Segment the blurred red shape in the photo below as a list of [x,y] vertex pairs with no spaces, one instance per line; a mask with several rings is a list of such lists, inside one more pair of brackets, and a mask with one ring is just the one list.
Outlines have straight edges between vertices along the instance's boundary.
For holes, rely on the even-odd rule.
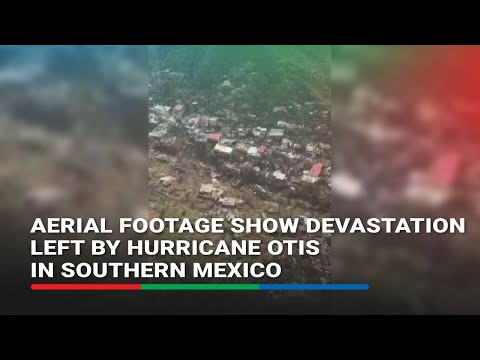
[[435,185],[444,186],[451,186],[455,182],[458,177],[460,167],[462,158],[459,154],[452,153],[448,153],[440,156],[435,160],[428,171],[429,177]]
[[258,153],[262,153],[261,154],[266,152],[267,148],[265,145],[262,145],[258,147],[257,150]]
[[310,171],[310,175],[313,176],[317,177],[320,176],[321,171],[323,167],[323,164],[321,163],[317,163],[315,164],[314,164]]
[[221,138],[221,134],[208,134],[208,140],[215,142],[219,142]]

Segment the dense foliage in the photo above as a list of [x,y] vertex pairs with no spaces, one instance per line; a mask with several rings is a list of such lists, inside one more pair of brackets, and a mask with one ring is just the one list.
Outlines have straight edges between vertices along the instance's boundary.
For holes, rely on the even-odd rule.
[[329,102],[330,94],[330,46],[226,46],[222,46],[155,46],[149,48],[149,59],[152,72],[168,69],[172,71],[184,73],[189,80],[189,85],[199,90],[207,91],[218,86],[225,80],[231,81],[233,87],[243,87],[247,103],[254,103],[261,108],[270,109],[274,106],[291,101],[302,103],[308,101],[318,101]]

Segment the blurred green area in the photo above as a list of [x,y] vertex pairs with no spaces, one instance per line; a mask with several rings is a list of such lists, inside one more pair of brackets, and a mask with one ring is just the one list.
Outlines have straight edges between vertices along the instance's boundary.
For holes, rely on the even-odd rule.
[[151,70],[166,69],[186,74],[189,78],[193,87],[200,89],[207,89],[220,84],[227,79],[237,84],[241,83],[248,87],[247,93],[262,107],[269,109],[276,105],[290,101],[313,101],[321,99],[329,103],[330,95],[330,46],[271,46],[265,45],[237,46],[213,45],[211,46],[155,46],[149,47],[149,58]]

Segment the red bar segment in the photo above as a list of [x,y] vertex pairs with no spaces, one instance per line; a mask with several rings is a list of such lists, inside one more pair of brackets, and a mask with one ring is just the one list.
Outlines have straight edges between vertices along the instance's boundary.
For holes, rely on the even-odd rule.
[[140,290],[141,288],[140,284],[31,284],[31,289],[34,290]]

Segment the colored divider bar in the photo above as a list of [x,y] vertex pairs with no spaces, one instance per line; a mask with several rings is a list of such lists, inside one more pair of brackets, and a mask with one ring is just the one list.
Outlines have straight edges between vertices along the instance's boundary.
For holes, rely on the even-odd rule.
[[209,284],[205,283],[201,284],[189,284],[177,283],[175,284],[31,284],[31,290],[122,290],[172,290],[176,291],[181,290],[237,290],[286,290],[290,291],[293,290],[297,291],[314,290],[369,290],[369,284]]

